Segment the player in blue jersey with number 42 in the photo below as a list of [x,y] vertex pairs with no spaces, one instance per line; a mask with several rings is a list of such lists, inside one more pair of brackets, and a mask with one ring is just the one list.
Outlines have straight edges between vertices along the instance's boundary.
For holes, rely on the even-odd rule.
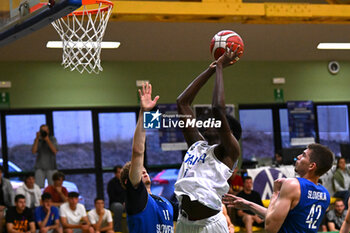
[[325,146],[318,144],[310,144],[304,152],[298,156],[295,166],[295,171],[299,174],[299,178],[286,178],[277,179],[274,183],[274,188],[268,209],[227,193],[224,198],[224,203],[237,208],[251,210],[265,219],[265,230],[269,233],[312,233],[317,232],[330,201],[330,196],[328,192],[322,185],[318,184],[318,179],[332,167],[333,161],[333,153]]

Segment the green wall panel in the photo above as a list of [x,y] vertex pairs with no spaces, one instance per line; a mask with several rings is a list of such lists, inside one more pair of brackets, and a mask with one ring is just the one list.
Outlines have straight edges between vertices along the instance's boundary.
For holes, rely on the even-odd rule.
[[[113,106],[137,106],[137,95],[136,80],[150,80],[153,85],[154,93],[160,95],[160,103],[173,103],[180,92],[200,73],[210,64],[205,62],[103,62],[104,71],[98,75],[82,74],[66,70],[57,62],[0,62],[1,74],[0,81],[11,81],[13,86],[9,89],[0,89],[0,91],[6,91],[10,93],[10,108],[78,107]],[[252,62],[239,61],[236,65],[226,68],[224,72],[226,99],[227,103],[241,104],[254,103],[273,103],[274,99],[273,90],[278,87],[283,88],[285,101],[292,100],[337,101],[350,101],[350,62],[340,62],[341,70],[337,75],[331,75],[327,69],[327,62]],[[195,103],[210,103],[214,79],[211,79],[199,94]],[[287,82],[283,85],[272,85],[272,77],[285,77]]]

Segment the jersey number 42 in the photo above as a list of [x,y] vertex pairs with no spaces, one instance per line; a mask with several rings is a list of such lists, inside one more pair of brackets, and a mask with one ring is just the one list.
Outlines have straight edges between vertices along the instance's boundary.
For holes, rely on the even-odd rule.
[[322,208],[321,205],[319,205],[313,204],[311,208],[308,216],[306,220],[307,225],[308,223],[308,228],[311,229],[317,229],[317,221],[318,221],[320,217],[322,212]]

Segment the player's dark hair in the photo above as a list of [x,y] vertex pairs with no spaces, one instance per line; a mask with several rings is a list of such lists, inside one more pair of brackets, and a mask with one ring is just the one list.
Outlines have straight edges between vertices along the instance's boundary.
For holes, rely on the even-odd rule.
[[343,200],[344,199],[336,199],[334,203],[334,206],[336,202],[342,202],[342,204],[345,204]]
[[341,160],[347,161],[346,160],[344,157],[339,157],[337,160],[336,169],[340,168],[339,167],[339,164]]
[[69,198],[78,198],[79,197],[79,193],[75,192],[69,192],[68,195]]
[[18,202],[19,199],[25,199],[25,196],[21,194],[17,194],[15,197],[15,202]]
[[104,201],[104,198],[100,197],[96,197],[94,200],[94,204],[95,203],[100,200]]
[[113,169],[114,173],[116,173],[118,169],[122,169],[122,166],[120,165],[116,165]]
[[316,166],[315,175],[320,176],[321,176],[325,173],[332,167],[334,158],[332,151],[330,151],[327,147],[320,144],[315,143],[308,145],[307,149],[308,148],[311,151],[310,156],[310,162],[315,162]]
[[252,180],[252,177],[250,176],[244,176],[243,179],[243,183],[247,180]]
[[26,184],[27,180],[28,179],[31,177],[36,177],[33,175],[35,174],[31,172],[29,173],[26,175],[25,174],[24,181]]
[[3,174],[4,170],[4,168],[1,164],[0,166],[0,170]]
[[65,180],[65,176],[64,173],[57,171],[59,172],[55,172],[52,176],[53,181],[56,181],[61,179],[61,177],[64,181]]
[[46,192],[42,194],[41,197],[42,201],[52,199],[52,197],[50,193]]
[[125,164],[122,169],[121,176],[121,184],[124,189],[126,189],[126,188],[125,184],[128,178],[131,165],[131,161],[130,161],[126,163]]

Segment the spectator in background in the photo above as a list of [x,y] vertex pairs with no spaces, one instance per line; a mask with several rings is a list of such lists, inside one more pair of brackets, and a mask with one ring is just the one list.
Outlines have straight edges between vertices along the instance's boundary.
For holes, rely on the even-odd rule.
[[318,232],[328,232],[327,223],[326,219],[326,215],[324,215],[320,226],[318,230]]
[[[252,226],[264,227],[264,220],[257,215],[253,212],[249,210],[237,210],[237,217],[238,215],[237,221],[238,225],[245,227],[247,233],[252,233]],[[244,177],[243,185],[243,189],[237,196],[261,206],[263,206],[261,199],[261,197],[259,193],[253,190],[253,186],[252,179],[250,176],[245,176],[247,177]]]
[[75,192],[70,192],[68,195],[68,202],[61,205],[60,208],[60,213],[61,223],[63,227],[65,233],[82,233],[93,233],[94,231],[89,222],[84,205],[83,205],[79,203],[78,202],[79,193]]
[[3,177],[3,174],[4,170],[3,166],[0,166],[0,233],[4,232],[3,231],[3,227],[4,221],[3,221],[6,208],[10,208],[9,207],[14,205],[14,191],[12,186],[9,180]]
[[[333,183],[335,192],[334,197],[338,197],[343,199],[344,203],[347,203],[350,195],[349,189],[350,185],[350,173],[346,167],[346,162],[345,158],[342,157],[337,160],[337,163],[336,170],[333,176]],[[348,209],[348,207],[346,204],[345,208]]]
[[102,233],[100,232],[109,233],[114,233],[113,227],[113,223],[111,211],[108,210],[104,208],[104,199],[100,198],[96,198],[94,201],[96,207],[88,212],[88,217],[96,233]]
[[122,220],[122,213],[124,212],[125,208],[125,197],[126,193],[125,189],[122,188],[120,180],[122,166],[118,165],[114,167],[114,171],[115,177],[111,179],[108,183],[107,187],[107,191],[109,198],[109,207],[111,211],[112,211],[114,215],[113,219],[114,225],[114,231],[117,232],[121,232],[122,230],[121,222]]
[[326,215],[326,219],[329,232],[330,231],[339,231],[345,219],[347,212],[347,210],[345,210],[345,206],[343,200],[336,200],[334,204],[334,209],[330,210]]
[[66,188],[62,186],[65,178],[64,174],[61,172],[58,172],[54,173],[52,178],[53,180],[53,185],[49,185],[49,186],[45,188],[44,192],[47,192],[51,194],[52,198],[52,204],[55,206],[59,206],[68,200],[67,198],[68,196],[68,192]]
[[280,150],[279,150],[275,152],[275,155],[273,161],[273,165],[276,167],[278,167],[282,165],[283,163],[282,151]]
[[36,184],[35,183],[35,179],[33,174],[30,174],[25,177],[25,179],[23,185],[17,188],[16,193],[17,194],[21,194],[25,196],[26,202],[26,207],[30,208],[34,214],[34,209],[39,206],[40,206],[41,192],[41,191],[40,187]]
[[40,131],[36,133],[36,137],[33,144],[32,149],[32,153],[37,155],[35,165],[35,177],[36,181],[40,188],[44,188],[45,177],[47,178],[49,186],[53,184],[52,175],[56,172],[57,168],[56,160],[57,146],[57,141],[55,137],[49,135],[49,129],[47,125],[40,125]]
[[236,167],[232,175],[229,179],[228,182],[230,186],[229,193],[235,195],[236,195],[243,190],[243,180],[241,176],[237,174],[237,173],[239,169],[240,168]]
[[57,207],[53,206],[52,205],[51,195],[49,193],[45,193],[41,196],[42,204],[42,205],[36,208],[35,211],[35,219],[40,233],[62,233],[63,231],[59,221],[59,212]]
[[34,218],[32,212],[29,208],[26,207],[26,203],[25,196],[21,194],[19,194],[15,196],[15,206],[9,208],[6,213],[6,222],[7,232],[9,233],[13,233],[26,232],[35,233],[35,227]]

